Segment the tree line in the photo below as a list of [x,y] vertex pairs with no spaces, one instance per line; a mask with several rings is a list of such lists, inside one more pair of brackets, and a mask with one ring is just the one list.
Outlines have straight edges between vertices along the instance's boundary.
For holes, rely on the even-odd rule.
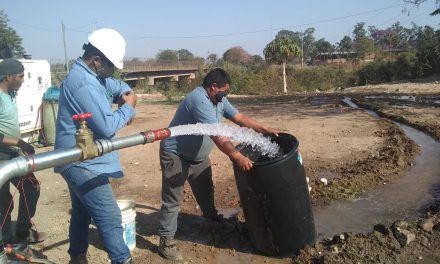
[[[403,79],[418,78],[440,73],[440,30],[427,26],[419,26],[414,23],[409,29],[397,22],[387,28],[378,28],[374,26],[366,26],[364,22],[359,22],[354,27],[351,36],[343,36],[339,42],[333,44],[323,38],[316,39],[314,35],[315,29],[311,28],[301,31],[280,30],[273,39],[263,49],[264,58],[259,55],[252,55],[240,46],[231,47],[223,53],[221,57],[213,53],[204,58],[196,56],[186,49],[173,50],[167,49],[159,51],[152,61],[165,62],[193,61],[201,65],[200,77],[203,73],[203,67],[226,67],[232,72],[234,85],[236,93],[277,93],[281,91],[287,94],[289,82],[289,91],[312,91],[329,89],[328,85],[336,85],[333,87],[341,87],[393,81]],[[8,25],[8,19],[6,14],[0,10],[0,58],[13,56],[19,58],[25,57],[26,53],[22,45],[22,40],[15,30]],[[336,54],[345,59],[346,63],[342,65],[323,65],[313,66],[323,57],[331,57]],[[137,58],[126,61],[127,65],[143,62]],[[372,53],[374,60],[368,63],[364,63],[364,58]],[[185,84],[177,84],[176,88],[185,91]],[[419,4],[427,0],[414,0],[412,4]],[[436,14],[438,7],[432,14]]]

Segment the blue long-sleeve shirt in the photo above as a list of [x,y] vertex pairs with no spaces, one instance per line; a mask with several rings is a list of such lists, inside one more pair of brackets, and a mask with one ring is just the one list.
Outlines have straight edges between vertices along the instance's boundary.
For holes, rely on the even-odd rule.
[[[110,139],[114,137],[117,131],[121,129],[135,114],[133,107],[126,103],[113,112],[112,107],[112,103],[117,101],[122,94],[132,89],[124,82],[111,78],[99,78],[79,57],[72,67],[68,75],[62,83],[60,87],[60,92],[56,130],[55,149],[73,147],[76,143],[75,134],[79,126],[78,121],[72,121],[72,115],[83,113],[91,113],[92,117],[87,120],[88,127],[94,132],[94,139]],[[63,166],[55,167],[55,172],[61,172],[69,167],[74,165],[85,168],[98,174],[106,174],[111,177],[122,177],[123,175],[117,152],[113,151],[100,157],[90,160],[68,164]]]

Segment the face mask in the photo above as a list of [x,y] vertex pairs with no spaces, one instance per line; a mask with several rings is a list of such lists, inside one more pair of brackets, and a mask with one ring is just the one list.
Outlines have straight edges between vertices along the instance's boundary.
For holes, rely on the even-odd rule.
[[98,77],[105,78],[111,77],[112,76],[114,72],[114,68],[108,67],[102,67],[101,69],[97,70],[96,75],[97,73]]
[[215,96],[215,97],[217,101],[217,102],[221,102],[223,99],[223,98],[227,96],[229,94],[226,92],[218,92]]
[[99,69],[98,70],[95,63],[95,70],[98,77],[103,78],[107,78],[112,76],[115,70],[114,66],[110,66],[110,68],[106,62],[105,64],[102,58],[101,61],[101,66],[103,66]]

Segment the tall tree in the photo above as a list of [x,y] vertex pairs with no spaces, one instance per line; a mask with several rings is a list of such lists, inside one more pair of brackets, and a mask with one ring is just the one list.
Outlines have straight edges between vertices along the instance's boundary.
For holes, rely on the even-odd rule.
[[194,59],[194,55],[189,51],[186,49],[180,49],[176,51],[178,58],[178,60],[183,61],[191,60]]
[[410,36],[410,30],[402,26],[399,21],[397,22],[387,29],[381,30],[373,26],[369,26],[370,37],[373,39],[375,47],[383,50],[386,49],[393,50],[391,49],[410,50],[411,46],[409,42]]
[[412,27],[411,29],[407,29],[408,38],[408,42],[412,49],[417,50],[419,45],[420,40],[420,36],[422,33],[423,29],[422,27],[417,25],[416,23],[412,22]]
[[227,50],[223,55],[223,57],[224,61],[236,64],[241,64],[243,65],[249,62],[251,58],[251,56],[246,50],[239,46],[235,47],[233,47]]
[[419,36],[419,45],[417,51],[417,56],[419,61],[423,67],[423,74],[426,75],[432,74],[440,72],[440,30],[435,31],[432,27],[425,26]]
[[360,22],[355,25],[354,31],[353,29],[354,43],[354,47],[357,54],[358,58],[364,58],[367,53],[371,52],[374,48],[374,44],[373,40],[366,35],[367,32],[364,28],[365,23],[364,22]]
[[388,28],[387,33],[384,38],[384,43],[388,48],[390,51],[397,48],[400,42],[399,35],[391,29],[389,29]]
[[265,58],[267,62],[272,63],[282,64],[283,74],[283,89],[284,93],[287,93],[286,68],[286,62],[296,57],[301,56],[301,50],[294,38],[282,35],[281,36],[277,35],[274,40],[267,44],[263,51]]
[[302,41],[302,59],[301,61],[303,66],[304,62],[304,57],[306,60],[312,58],[313,51],[314,49],[315,39],[314,35],[315,29],[313,28],[309,28],[307,29],[301,33]]
[[169,49],[164,49],[166,50],[161,50],[156,56],[157,61],[174,61],[172,62],[178,61],[178,56],[176,51]]
[[316,55],[323,54],[325,58],[329,58],[327,57],[332,55],[331,54],[334,50],[334,48],[332,44],[324,39],[325,38],[322,38],[315,42],[315,49]]
[[367,32],[364,28],[365,24],[364,22],[360,22],[356,24],[353,31],[353,38],[354,42],[356,42],[360,40],[362,38],[367,37]]
[[304,62],[304,57],[306,60],[312,58],[314,53],[314,46],[315,40],[314,35],[315,29],[313,28],[307,28],[307,29],[303,31],[295,32],[287,30],[283,30],[279,31],[276,37],[285,37],[290,38],[295,41],[296,44],[300,47],[302,52],[301,61],[302,65]]
[[410,49],[409,40],[409,29],[406,28],[401,25],[400,22],[396,22],[389,28],[397,35],[398,41],[397,48],[404,50],[408,50]]
[[353,51],[353,43],[352,39],[348,36],[344,36],[340,42],[339,43],[338,47],[339,51],[346,54],[346,58],[348,59],[348,54]]
[[213,53],[210,53],[207,58],[208,63],[212,63],[216,62],[218,58],[217,54]]
[[22,39],[18,35],[15,30],[11,28],[8,24],[9,20],[7,16],[3,10],[0,10],[0,48],[1,56],[8,57],[13,56],[17,58],[21,58],[25,56],[25,51],[22,45]]
[[263,58],[259,55],[252,55],[250,60],[249,63],[250,65],[254,65],[259,64],[263,62]]

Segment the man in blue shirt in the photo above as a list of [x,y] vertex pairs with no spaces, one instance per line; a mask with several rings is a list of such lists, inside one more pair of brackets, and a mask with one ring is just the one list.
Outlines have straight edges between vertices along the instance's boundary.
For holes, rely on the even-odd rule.
[[[0,160],[9,160],[18,156],[22,153],[27,155],[36,153],[32,145],[20,139],[21,135],[19,126],[18,113],[16,102],[16,94],[24,80],[24,68],[21,62],[15,59],[6,59],[0,62]],[[11,220],[11,211],[13,208],[13,198],[10,192],[10,185],[8,181],[4,186],[0,186],[0,228],[2,229],[3,239],[7,244],[26,242],[31,243],[42,242],[43,238],[43,233],[39,233],[32,228],[31,218],[35,215],[37,204],[40,194],[40,186],[38,181],[32,172],[25,176],[9,180],[20,192],[19,206],[15,234],[15,239],[13,238]]]
[[[209,156],[214,144],[243,170],[250,170],[253,166],[252,161],[240,153],[228,138],[217,136],[189,136],[171,137],[161,141],[160,150],[160,160],[162,172],[162,205],[160,215],[160,224],[159,233],[160,237],[159,252],[164,258],[175,260],[183,259],[177,248],[174,236],[177,229],[177,219],[183,195],[183,187],[186,180],[188,180],[194,195],[205,217],[215,221],[222,221],[222,216],[218,214],[214,204],[214,194],[211,165]],[[238,125],[251,128],[260,133],[277,135],[276,131],[257,122],[246,115],[239,112],[230,104],[226,97],[230,89],[231,80],[227,72],[219,68],[210,71],[204,78],[202,86],[197,87],[189,94],[185,98],[179,106],[169,126],[170,127],[181,125],[201,123],[213,124],[220,123],[222,116]]]
[[[87,120],[88,127],[93,131],[94,139],[110,139],[133,118],[135,114],[136,96],[127,84],[121,81],[111,78],[115,68],[122,69],[125,52],[125,40],[119,33],[112,29],[105,28],[94,31],[88,38],[89,42],[83,46],[84,52],[83,56],[77,59],[60,87],[59,107],[56,128],[56,134],[55,149],[72,147],[76,144],[75,136],[79,123],[72,121],[72,115],[83,113],[92,113],[92,117]],[[123,232],[121,214],[109,183],[109,177],[118,178],[123,176],[117,152],[112,152],[90,160],[78,162],[55,168],[55,172],[60,173],[67,182],[71,198],[72,209],[69,233],[70,246],[68,251],[71,257],[71,263],[87,263],[88,235],[89,226],[92,217],[102,238],[112,264],[117,263],[132,263],[131,254],[123,239]],[[112,111],[112,104],[118,102],[120,106],[116,110]]]

